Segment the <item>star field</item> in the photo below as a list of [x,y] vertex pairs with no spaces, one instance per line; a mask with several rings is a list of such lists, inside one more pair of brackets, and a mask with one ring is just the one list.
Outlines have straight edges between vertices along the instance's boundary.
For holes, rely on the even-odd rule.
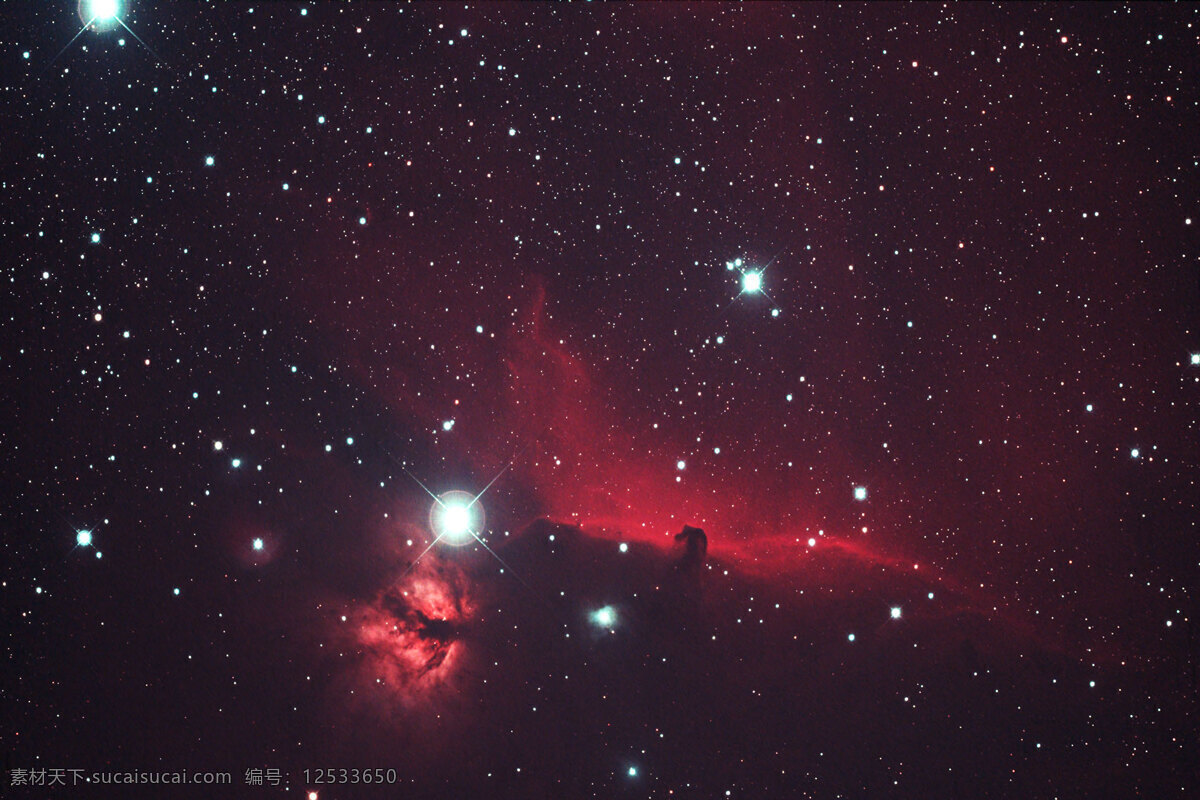
[[[3,151],[3,470],[6,480],[0,586],[7,607],[4,796],[40,796],[15,770],[228,770],[239,788],[255,769],[279,775],[250,791],[316,797],[1188,797],[1196,792],[1198,499],[1200,331],[1197,267],[1197,9],[1184,5],[683,4],[149,3],[18,3],[0,34],[0,97],[10,133]],[[388,786],[326,780],[319,770],[380,768]]]

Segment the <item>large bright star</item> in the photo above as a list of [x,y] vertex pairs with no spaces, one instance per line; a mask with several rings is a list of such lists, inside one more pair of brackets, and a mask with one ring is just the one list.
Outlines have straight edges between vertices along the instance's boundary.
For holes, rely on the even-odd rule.
[[442,516],[447,536],[460,538],[466,535],[470,530],[470,509],[464,505],[456,504],[445,507],[442,511]]
[[433,492],[402,464],[404,470],[434,501],[429,520],[430,529],[434,536],[431,542],[410,564],[409,571],[435,546],[442,541],[457,547],[475,542],[489,553],[505,570],[524,583],[482,536],[485,529],[486,516],[480,500],[511,466],[520,453],[517,453],[487,484],[479,493],[473,495],[465,491],[455,490],[438,495]]
[[771,306],[771,317],[779,317],[780,309],[766,289],[766,275],[768,271],[782,253],[782,249],[764,265],[753,265],[739,257],[725,262],[726,271],[735,273],[740,289],[721,312],[722,316],[740,298],[744,296],[761,296],[767,299]]
[[[126,23],[120,16],[123,12],[120,0],[78,0],[78,15],[82,25],[75,35],[51,61],[47,68],[55,63],[85,31],[90,30],[100,33],[122,28],[157,60],[161,61],[158,56]],[[119,44],[125,44],[123,38]]]
[[89,18],[102,22],[117,18],[120,10],[118,0],[88,0],[86,5]]
[[437,540],[455,546],[465,545],[477,540],[484,527],[485,518],[483,508],[477,497],[462,491],[449,491],[437,497],[430,514],[430,526]]

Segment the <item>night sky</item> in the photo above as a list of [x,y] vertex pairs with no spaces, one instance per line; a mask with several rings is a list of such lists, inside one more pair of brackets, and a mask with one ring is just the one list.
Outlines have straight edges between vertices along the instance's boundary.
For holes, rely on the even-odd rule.
[[[81,797],[558,798],[1028,798],[1197,796],[1199,428],[1200,8],[1183,5],[988,5],[118,3],[116,19],[96,19],[99,2],[7,2],[0,55],[3,335],[0,339],[4,797],[45,797],[45,788],[14,786],[16,770],[229,771],[232,788],[59,787]],[[342,783],[341,770],[390,770],[394,786]],[[279,786],[246,786],[250,770],[279,770]]]

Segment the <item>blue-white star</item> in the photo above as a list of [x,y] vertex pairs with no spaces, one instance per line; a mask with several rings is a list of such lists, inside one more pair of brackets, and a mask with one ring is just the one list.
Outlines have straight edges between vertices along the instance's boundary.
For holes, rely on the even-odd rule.
[[616,610],[611,606],[605,606],[590,613],[590,621],[599,627],[611,629],[616,624],[617,618]]

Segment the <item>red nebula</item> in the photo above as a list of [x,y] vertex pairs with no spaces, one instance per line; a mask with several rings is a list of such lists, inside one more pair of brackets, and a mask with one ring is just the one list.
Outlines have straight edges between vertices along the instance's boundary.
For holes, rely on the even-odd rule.
[[462,630],[473,614],[475,606],[468,594],[463,577],[430,559],[393,583],[353,618],[355,640],[363,657],[363,667],[370,682],[387,688],[400,702],[408,702],[444,685],[455,673],[465,646],[461,639]]

